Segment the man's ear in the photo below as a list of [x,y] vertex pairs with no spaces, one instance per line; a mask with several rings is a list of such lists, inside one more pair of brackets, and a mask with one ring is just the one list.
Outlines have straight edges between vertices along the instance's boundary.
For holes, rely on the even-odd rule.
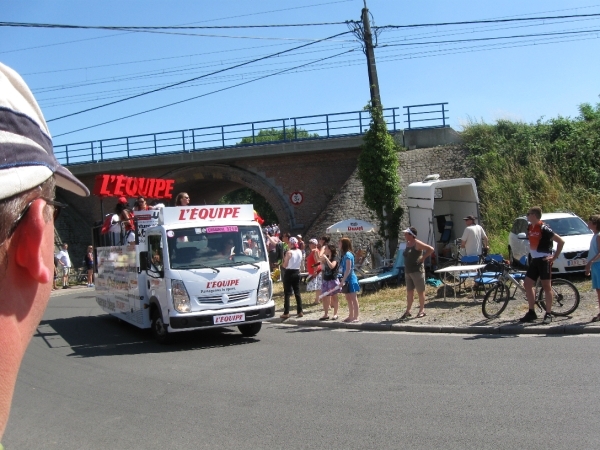
[[46,234],[51,232],[53,242],[53,226],[51,231],[44,216],[44,212],[45,202],[41,199],[33,202],[25,215],[19,224],[11,240],[14,246],[15,252],[15,261],[21,270],[29,274],[29,276],[42,285],[51,281],[53,275],[50,268],[46,264],[44,259],[48,257],[48,253],[54,251],[50,248],[46,248],[48,240]]

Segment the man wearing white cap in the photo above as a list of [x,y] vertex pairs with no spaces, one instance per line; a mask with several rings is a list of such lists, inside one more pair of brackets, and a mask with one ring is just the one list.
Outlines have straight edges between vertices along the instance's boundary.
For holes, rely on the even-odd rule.
[[4,432],[8,419],[12,397],[20,364],[31,337],[43,315],[51,292],[54,267],[54,220],[64,205],[54,201],[55,184],[80,196],[89,196],[89,190],[65,168],[60,165],[54,156],[51,137],[41,111],[30,90],[20,76],[11,69],[0,63],[0,290],[3,294],[0,299],[0,439]]
[[466,226],[461,241],[461,248],[465,249],[465,256],[481,256],[484,249],[488,250],[488,238],[483,228],[475,222],[475,217],[471,215],[464,218]]

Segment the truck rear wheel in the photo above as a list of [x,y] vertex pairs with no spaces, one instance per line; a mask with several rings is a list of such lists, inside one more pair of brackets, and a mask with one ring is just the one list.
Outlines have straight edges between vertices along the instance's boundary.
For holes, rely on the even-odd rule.
[[151,326],[152,334],[158,343],[162,344],[166,344],[170,342],[171,335],[169,333],[165,324],[164,324],[162,316],[158,308],[154,307],[152,311],[151,320]]
[[237,326],[242,335],[246,337],[251,337],[256,335],[260,331],[262,326],[262,322],[258,322],[254,323],[241,325]]

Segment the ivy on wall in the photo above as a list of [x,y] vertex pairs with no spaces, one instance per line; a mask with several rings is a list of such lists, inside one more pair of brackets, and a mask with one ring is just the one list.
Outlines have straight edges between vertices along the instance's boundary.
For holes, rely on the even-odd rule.
[[358,160],[358,176],[364,187],[364,203],[372,212],[379,225],[379,232],[382,237],[392,240],[397,240],[399,233],[400,221],[404,210],[399,205],[399,196],[401,192],[400,181],[398,173],[399,165],[397,153],[399,149],[393,138],[389,133],[383,117],[382,109],[369,104],[365,109],[369,111],[371,115],[370,128],[365,134],[361,153]]

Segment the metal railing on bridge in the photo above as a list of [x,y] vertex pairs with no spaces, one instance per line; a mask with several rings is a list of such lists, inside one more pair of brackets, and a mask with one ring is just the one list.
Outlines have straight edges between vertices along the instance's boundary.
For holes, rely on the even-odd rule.
[[[61,164],[67,165],[168,154],[219,149],[240,146],[247,146],[294,141],[325,139],[364,134],[369,128],[371,117],[368,111],[357,111],[233,124],[165,132],[54,146],[54,154]],[[400,129],[399,107],[384,109],[384,116],[389,130],[394,132]]]
[[[403,115],[408,117],[404,122],[408,124],[407,129],[434,128],[440,128],[448,126],[446,122],[448,118],[446,114],[449,110],[446,108],[447,102],[443,103],[437,103],[406,106],[402,106],[407,110]],[[421,122],[436,122],[433,124],[421,124]],[[419,122],[418,126],[412,126],[417,122]]]

